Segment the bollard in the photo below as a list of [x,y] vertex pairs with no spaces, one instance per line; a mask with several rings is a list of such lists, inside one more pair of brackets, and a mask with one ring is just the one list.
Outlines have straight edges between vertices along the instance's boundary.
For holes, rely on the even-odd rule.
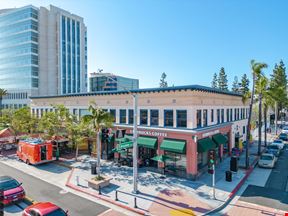
[[135,196],[134,199],[134,208],[137,208],[137,201]]
[[100,196],[101,194],[101,186],[99,184],[98,193]]
[[116,189],[115,194],[115,201],[118,201],[118,191]]
[[77,186],[79,186],[80,185],[79,180],[79,176],[76,176]]

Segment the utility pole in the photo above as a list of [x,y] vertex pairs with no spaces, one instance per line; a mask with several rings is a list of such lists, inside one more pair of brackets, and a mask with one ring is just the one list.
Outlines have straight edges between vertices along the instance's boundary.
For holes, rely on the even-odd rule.
[[212,176],[212,180],[213,194],[213,198],[216,200],[215,185],[215,170],[216,172],[215,168],[215,164],[213,164],[212,167],[213,171],[214,171]]
[[[133,125],[133,139],[132,137],[133,145],[133,188],[132,193],[136,194],[139,192],[138,189],[138,145],[137,141],[138,133],[137,127],[138,113],[138,97],[137,93],[133,93],[124,86],[121,86],[121,87],[132,95],[133,99],[133,108],[134,106],[133,113],[134,118]],[[108,79],[117,82],[115,79],[109,76],[108,75]],[[102,72],[103,70],[99,71]]]
[[137,194],[138,192],[138,183],[137,185],[138,177],[138,154],[137,137],[138,132],[137,129],[137,121],[138,103],[138,98],[137,94],[133,94],[132,96],[133,96],[134,113],[133,130],[133,193]]

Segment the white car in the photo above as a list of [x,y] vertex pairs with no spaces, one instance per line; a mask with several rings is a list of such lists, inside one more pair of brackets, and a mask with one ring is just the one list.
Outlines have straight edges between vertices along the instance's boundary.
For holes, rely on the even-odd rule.
[[269,168],[274,168],[276,162],[276,158],[273,154],[269,153],[265,153],[263,154],[262,154],[258,162],[258,166],[260,167]]
[[288,133],[288,126],[285,126],[284,128],[283,126],[282,133]]
[[277,139],[278,140],[274,140],[271,145],[275,145],[280,146],[278,147],[282,150],[283,149],[285,144],[284,144],[283,140]]

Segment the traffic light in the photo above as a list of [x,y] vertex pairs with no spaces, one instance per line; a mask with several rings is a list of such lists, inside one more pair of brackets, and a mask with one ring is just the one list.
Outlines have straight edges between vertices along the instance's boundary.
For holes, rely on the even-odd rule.
[[214,174],[214,171],[213,166],[215,163],[215,150],[209,150],[208,155],[208,173],[210,174]]
[[209,150],[208,155],[209,164],[212,165],[215,163],[215,150]]

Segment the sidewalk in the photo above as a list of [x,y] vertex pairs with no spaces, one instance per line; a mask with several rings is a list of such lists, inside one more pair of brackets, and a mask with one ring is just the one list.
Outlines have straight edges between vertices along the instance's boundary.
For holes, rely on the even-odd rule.
[[[70,164],[73,168],[70,179],[67,185],[85,193],[107,200],[108,199],[117,204],[126,206],[132,209],[134,208],[134,196],[137,200],[137,209],[146,214],[159,215],[199,215],[208,212],[224,203],[230,196],[239,183],[246,179],[247,172],[243,169],[239,169],[237,173],[234,173],[232,182],[225,182],[225,171],[229,170],[230,166],[230,158],[223,159],[223,162],[216,167],[216,196],[217,200],[213,200],[212,175],[205,173],[197,181],[193,181],[177,177],[170,176],[163,179],[160,174],[154,173],[149,171],[144,168],[139,168],[139,175],[138,188],[140,193],[136,195],[131,193],[133,187],[132,168],[123,166],[119,167],[110,162],[101,162],[102,166],[101,170],[102,174],[112,178],[110,186],[101,189],[102,195],[98,195],[98,191],[88,187],[87,180],[92,178],[90,167],[90,162],[91,158],[88,156],[83,156],[81,161]],[[250,154],[250,165],[256,162],[258,158],[257,153],[258,147],[256,142],[249,148]],[[239,164],[245,164],[245,151],[240,157]],[[116,189],[118,192],[118,201],[115,201],[115,197]],[[271,135],[268,140],[274,139]],[[80,181],[77,183],[77,178]]]

